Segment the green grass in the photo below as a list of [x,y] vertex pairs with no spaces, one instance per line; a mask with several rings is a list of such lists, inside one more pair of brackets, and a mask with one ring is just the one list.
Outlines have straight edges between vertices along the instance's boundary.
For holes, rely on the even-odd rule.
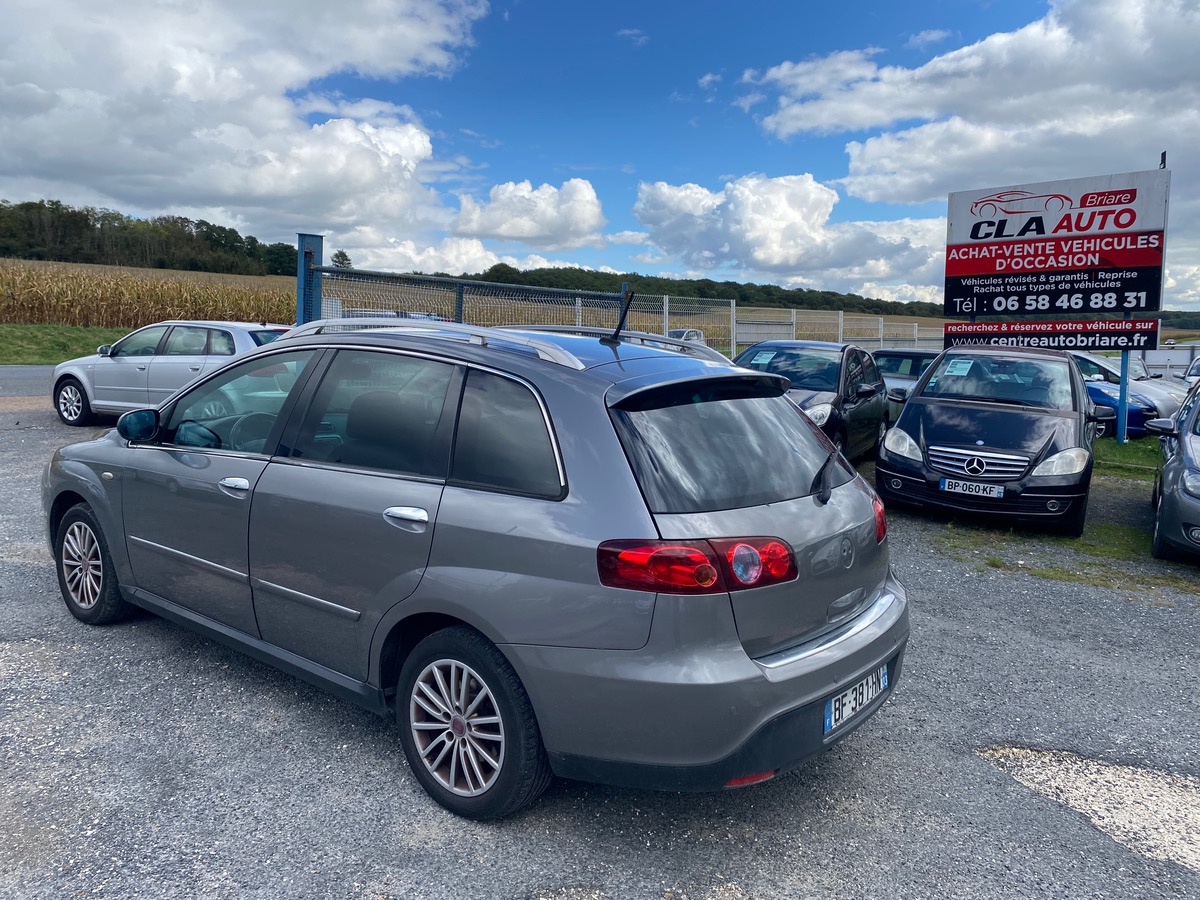
[[1160,456],[1158,439],[1154,437],[1130,438],[1123,444],[1119,444],[1113,437],[1098,439],[1094,445],[1094,473],[1101,475],[1109,475],[1153,482]]
[[18,324],[0,324],[0,365],[53,365],[65,360],[94,353],[99,345],[110,343],[127,334],[132,329]]
[[1024,572],[1043,579],[1077,583],[1126,591],[1151,603],[1159,603],[1163,599],[1155,593],[1164,589],[1200,596],[1200,585],[1193,576],[1179,574],[1167,567],[1158,567],[1152,572],[1130,572],[1122,563],[1150,560],[1150,534],[1146,529],[1114,523],[1090,522],[1081,539],[1008,529],[1003,530],[951,521],[937,540],[947,555],[960,561],[978,563],[980,571],[994,570]]

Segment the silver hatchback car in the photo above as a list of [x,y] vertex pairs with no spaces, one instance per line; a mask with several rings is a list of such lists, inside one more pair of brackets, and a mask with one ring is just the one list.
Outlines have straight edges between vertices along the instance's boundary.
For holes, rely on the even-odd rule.
[[60,420],[69,425],[88,425],[94,420],[94,413],[116,413],[156,405],[190,381],[226,363],[231,358],[274,340],[289,330],[289,326],[236,322],[179,320],[161,322],[138,329],[111,345],[101,345],[95,354],[66,361],[55,367],[52,380],[52,398]]
[[42,485],[47,529],[66,606],[83,623],[107,624],[139,606],[243,650],[396,722],[414,776],[437,802],[462,816],[493,820],[536,800],[553,776],[650,789],[721,790],[768,780],[851,733],[880,707],[895,689],[910,629],[906,593],[890,569],[884,506],[817,428],[786,399],[787,379],[738,368],[710,348],[657,335],[491,328],[415,322],[389,329],[290,338],[258,349],[180,391],[159,408],[126,413],[112,432],[55,452]]

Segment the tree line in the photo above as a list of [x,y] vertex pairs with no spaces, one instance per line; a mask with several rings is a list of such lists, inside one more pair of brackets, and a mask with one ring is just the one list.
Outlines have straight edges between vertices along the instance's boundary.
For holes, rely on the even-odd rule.
[[53,199],[13,203],[0,199],[0,257],[248,275],[296,275],[297,247],[286,243],[264,243],[252,236],[243,237],[236,229],[175,215],[140,219],[107,209],[69,206]]
[[[251,275],[295,275],[297,267],[297,249],[290,243],[265,243],[225,226],[178,216],[161,216],[142,220],[111,210],[66,205],[54,199],[13,203],[0,199],[0,257]],[[618,293],[625,283],[638,294],[735,300],[739,306],[843,311],[864,314],[943,318],[943,307],[936,303],[892,301],[822,290],[789,289],[774,285],[700,279],[671,279],[630,273],[618,274],[579,268],[518,269],[499,263],[478,274],[423,273],[465,279],[563,289]],[[1200,312],[1165,311],[1157,314],[1165,327],[1200,330]],[[352,260],[342,249],[333,255],[334,266],[348,268]]]

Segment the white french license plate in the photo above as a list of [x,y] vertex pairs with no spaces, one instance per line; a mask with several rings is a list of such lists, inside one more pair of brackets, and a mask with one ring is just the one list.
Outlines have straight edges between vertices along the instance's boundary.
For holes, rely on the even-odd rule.
[[963,494],[996,498],[1004,498],[1004,485],[978,483],[947,478],[941,478],[939,486],[941,490]]
[[824,733],[828,734],[855,716],[888,688],[888,679],[887,666],[883,665],[870,673],[862,680],[845,691],[827,700],[825,705],[824,720]]

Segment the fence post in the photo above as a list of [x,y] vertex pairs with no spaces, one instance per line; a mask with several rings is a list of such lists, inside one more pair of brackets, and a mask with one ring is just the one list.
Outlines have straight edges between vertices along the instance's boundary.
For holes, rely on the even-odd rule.
[[884,344],[884,319],[882,315],[878,319],[878,339],[879,349],[882,349]]
[[576,319],[575,323],[576,327],[582,327],[582,300],[580,297],[576,297],[575,302],[575,315]]
[[919,338],[918,323],[914,322],[913,325],[913,347],[919,346]]
[[730,350],[730,358],[737,356],[737,318],[736,297],[730,300],[730,326],[731,330],[730,337],[731,341]]
[[792,339],[797,339],[797,311],[793,308],[791,311]]
[[455,322],[460,323],[464,323],[464,286],[462,282],[458,282],[455,287]]
[[838,328],[837,343],[844,343],[844,310],[838,310]]
[[665,335],[669,332],[669,296],[664,294],[662,298],[663,304],[663,317],[662,334]]
[[296,321],[298,325],[321,318],[321,280],[313,268],[323,265],[323,236],[298,232],[297,257],[297,306]]

